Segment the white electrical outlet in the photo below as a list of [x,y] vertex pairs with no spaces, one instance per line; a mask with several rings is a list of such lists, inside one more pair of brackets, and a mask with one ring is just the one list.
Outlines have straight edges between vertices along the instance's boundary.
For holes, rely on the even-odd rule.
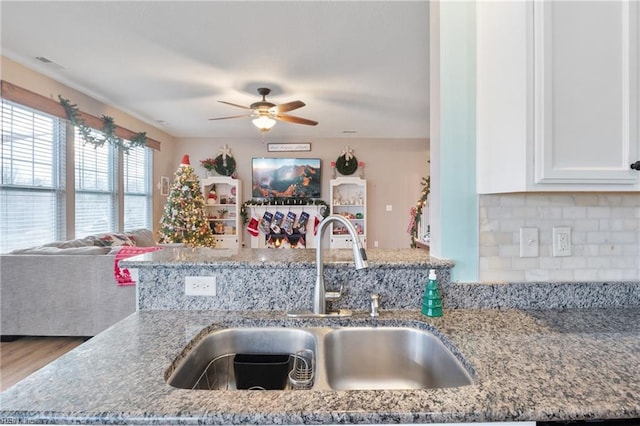
[[539,249],[538,228],[520,228],[520,257],[538,257],[539,253]]
[[187,276],[185,279],[185,295],[190,296],[216,296],[216,276],[209,276],[205,277],[201,276],[195,277],[191,276]]
[[571,228],[567,227],[553,227],[552,232],[552,238],[553,242],[552,249],[552,254],[554,257],[571,256]]

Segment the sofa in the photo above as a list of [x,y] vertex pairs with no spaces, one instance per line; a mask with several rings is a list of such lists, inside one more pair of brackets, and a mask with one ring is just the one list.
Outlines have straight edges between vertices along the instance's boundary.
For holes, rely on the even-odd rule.
[[146,228],[120,234],[101,234],[75,240],[56,242],[37,247],[15,250],[7,254],[0,255],[0,334],[3,340],[8,340],[15,336],[94,336],[132,313],[136,310],[136,285],[118,285],[114,274],[116,254],[125,246],[152,247],[156,245],[152,232]]

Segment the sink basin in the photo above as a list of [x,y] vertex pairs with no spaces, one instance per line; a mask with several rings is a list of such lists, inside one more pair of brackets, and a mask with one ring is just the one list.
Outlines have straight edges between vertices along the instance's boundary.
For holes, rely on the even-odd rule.
[[[301,329],[291,328],[266,328],[231,328],[214,331],[203,339],[192,349],[187,353],[167,380],[168,384],[177,388],[190,389],[229,390],[237,389],[235,380],[234,367],[234,359],[236,354],[259,354],[265,356],[270,354],[287,355],[294,355],[298,352],[306,349],[313,351],[314,359],[317,351],[316,337],[312,332]],[[279,370],[279,362],[274,361],[272,365]],[[289,361],[292,366],[294,357]],[[291,368],[286,368],[287,373]]]
[[426,331],[410,328],[383,327],[379,328],[361,327],[335,329],[328,333],[324,340],[324,357],[327,381],[330,388],[339,390],[446,388],[472,384],[471,377],[452,352],[434,335]]
[[[342,328],[320,327],[298,328],[258,327],[254,328],[233,328],[217,330],[206,336],[193,347],[183,351],[173,369],[167,371],[167,383],[177,388],[219,390],[253,389],[371,390],[415,389],[456,387],[472,384],[472,378],[462,364],[437,336],[427,331],[408,327],[346,327]],[[309,375],[306,382],[295,381],[301,377],[300,372]],[[301,359],[309,369],[299,369]]]

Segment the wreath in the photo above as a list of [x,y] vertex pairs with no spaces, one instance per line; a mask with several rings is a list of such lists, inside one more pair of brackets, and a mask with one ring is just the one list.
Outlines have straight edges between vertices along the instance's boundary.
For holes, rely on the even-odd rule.
[[214,166],[214,170],[219,174],[223,176],[230,176],[234,173],[236,166],[236,162],[233,156],[220,154],[215,159]]
[[[345,175],[349,175],[354,174],[358,167],[358,161],[354,155],[349,153],[345,153],[337,158],[336,163],[336,168],[340,174]],[[350,158],[346,159],[348,154],[349,154]]]

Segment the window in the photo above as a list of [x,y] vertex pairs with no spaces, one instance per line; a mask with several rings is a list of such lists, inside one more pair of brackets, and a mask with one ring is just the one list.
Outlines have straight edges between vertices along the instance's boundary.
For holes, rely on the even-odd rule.
[[75,237],[79,238],[98,233],[102,233],[117,230],[117,151],[113,146],[106,144],[97,148],[89,143],[85,143],[76,128],[75,137]]
[[5,252],[20,248],[41,244],[65,238],[65,181],[64,177],[65,163],[65,123],[60,119],[8,101],[2,100],[2,127],[0,201],[0,252]]
[[[77,131],[67,135],[67,121],[2,98],[2,131],[0,193],[0,253],[66,239],[81,238],[88,235],[105,232],[115,232],[140,228],[152,228],[152,164],[153,156],[151,148],[136,148],[125,154],[109,144],[96,148],[91,144],[85,144]],[[73,158],[66,164],[67,143],[74,150]]]
[[151,220],[152,216],[152,189],[150,184],[152,181],[152,150],[149,148],[136,148],[130,150],[129,154],[123,155],[124,200],[124,230],[131,230],[141,228],[152,228]]

